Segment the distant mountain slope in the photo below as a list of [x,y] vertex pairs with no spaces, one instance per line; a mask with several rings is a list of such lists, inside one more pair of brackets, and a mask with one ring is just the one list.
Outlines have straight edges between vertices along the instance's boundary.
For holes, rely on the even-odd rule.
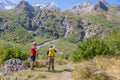
[[12,9],[17,5],[9,0],[0,0],[0,10],[5,10]]
[[107,7],[111,6],[104,0],[99,0],[94,6],[94,10],[100,9],[99,8],[103,10],[108,11],[110,9]]
[[[98,1],[95,5],[94,3],[94,5],[88,2],[85,2],[81,4],[78,4],[69,10],[61,11],[57,9],[55,10],[52,9],[54,8],[43,8],[32,6],[27,2],[25,1],[20,1],[20,2],[16,7],[15,9],[10,10],[0,11],[0,33],[1,39],[7,40],[10,41],[22,43],[23,42],[28,42],[33,40],[37,38],[41,39],[43,38],[48,40],[50,39],[54,39],[63,38],[68,41],[73,43],[78,42],[90,37],[94,37],[99,36],[97,37],[104,38],[106,35],[107,37],[109,33],[114,32],[120,29],[120,15],[119,17],[120,12],[119,8],[120,7],[111,5],[103,1],[103,2]],[[100,6],[104,3],[104,7]],[[108,10],[106,10],[105,6],[106,6]],[[98,5],[97,8],[96,7],[95,9],[96,5]]]
[[78,12],[85,14],[83,13],[88,13],[92,11],[94,6],[92,3],[88,2],[82,2],[84,3],[77,4],[73,6],[73,7],[69,10],[73,12],[77,12],[80,11]]

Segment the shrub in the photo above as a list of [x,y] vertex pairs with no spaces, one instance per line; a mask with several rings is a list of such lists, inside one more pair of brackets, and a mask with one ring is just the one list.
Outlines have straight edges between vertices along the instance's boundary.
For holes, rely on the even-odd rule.
[[103,41],[102,41],[98,38],[91,38],[87,39],[84,41],[80,43],[79,42],[78,49],[75,53],[71,55],[71,60],[75,61],[79,61],[81,59],[91,59],[95,57],[96,56],[102,56],[111,55],[115,55],[114,52],[115,52],[114,49],[115,48],[113,48],[107,44]]
[[107,38],[106,36],[106,40],[105,38],[106,42],[110,43],[112,47],[113,45],[115,49],[113,50],[116,50],[116,55],[120,56],[120,34],[119,36],[120,32],[120,31],[116,31],[118,32],[111,33]]
[[[24,60],[28,58],[28,53],[27,54],[25,50],[24,52],[21,47],[14,46],[10,45],[6,46],[0,47],[0,55],[1,59],[0,60],[0,64],[1,64],[5,61],[12,58],[18,58],[22,60]],[[27,51],[27,52],[28,52],[28,51]]]

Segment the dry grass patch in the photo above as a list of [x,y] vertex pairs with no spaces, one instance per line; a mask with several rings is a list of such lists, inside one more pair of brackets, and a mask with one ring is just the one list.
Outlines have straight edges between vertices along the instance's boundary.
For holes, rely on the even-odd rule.
[[120,66],[119,68],[120,64],[120,59],[110,58],[95,58],[95,59],[87,61],[83,61],[75,65],[74,71],[73,71],[72,75],[73,79],[78,80],[120,80]]
[[[67,69],[66,63],[68,62],[64,60],[57,60],[56,58],[55,63],[55,72],[48,72],[47,67],[47,60],[40,60],[40,59],[36,61],[35,68],[34,70],[30,70],[29,68],[29,66],[27,70],[20,71],[16,72],[12,72],[11,74],[7,76],[8,75],[3,75],[0,80],[5,79],[4,77],[9,77],[5,80],[48,80],[53,77],[53,78],[57,76],[59,79],[59,75],[60,77],[65,71],[66,73],[65,69]],[[29,65],[29,63],[27,60],[27,64]],[[40,66],[43,65],[45,66]]]

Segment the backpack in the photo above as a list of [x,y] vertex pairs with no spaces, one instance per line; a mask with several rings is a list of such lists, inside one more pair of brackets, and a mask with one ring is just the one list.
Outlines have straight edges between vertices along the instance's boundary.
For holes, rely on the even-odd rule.
[[49,53],[49,49],[47,52],[47,56]]
[[[49,49],[47,52],[47,56],[49,53]],[[53,50],[56,52],[57,52],[55,49]]]

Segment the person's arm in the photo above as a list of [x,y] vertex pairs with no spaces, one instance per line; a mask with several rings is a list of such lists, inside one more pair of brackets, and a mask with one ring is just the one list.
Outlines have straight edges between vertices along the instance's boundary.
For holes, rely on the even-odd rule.
[[38,51],[36,46],[35,51],[36,51],[36,55],[38,55]]
[[54,52],[56,53],[57,52],[54,48]]
[[47,56],[49,53],[49,49],[47,52]]

